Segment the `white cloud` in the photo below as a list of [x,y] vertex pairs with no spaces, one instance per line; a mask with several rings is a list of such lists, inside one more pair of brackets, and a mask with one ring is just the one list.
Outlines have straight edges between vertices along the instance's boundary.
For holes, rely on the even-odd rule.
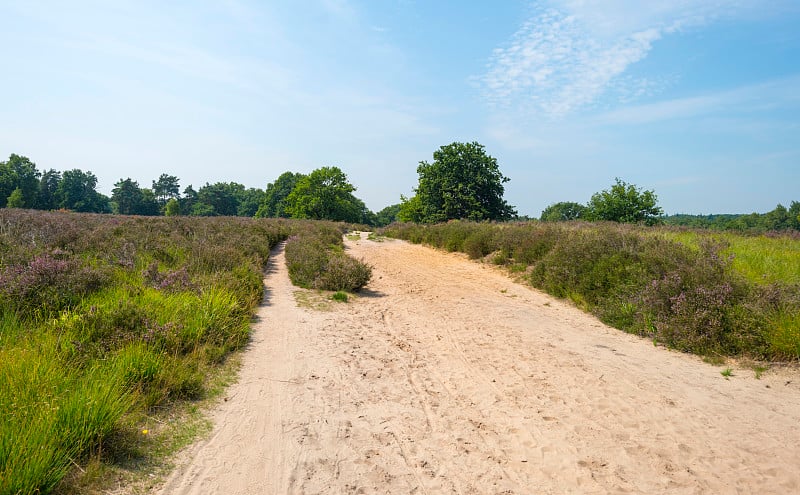
[[631,101],[645,89],[652,92],[656,83],[647,80],[619,82],[629,67],[647,56],[655,42],[663,37],[681,30],[707,24],[719,18],[749,15],[759,7],[754,0],[723,1],[719,0],[675,0],[668,2],[655,2],[635,0],[554,0],[537,4],[535,13],[512,37],[508,44],[494,51],[482,80],[485,96],[492,106],[505,109],[514,108],[551,119],[559,119],[595,103],[612,88],[619,92],[619,101]]

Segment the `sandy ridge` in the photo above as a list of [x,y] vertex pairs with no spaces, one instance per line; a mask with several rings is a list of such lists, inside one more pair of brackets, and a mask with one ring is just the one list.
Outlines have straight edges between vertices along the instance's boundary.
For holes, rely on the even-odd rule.
[[215,428],[210,439],[192,448],[188,462],[175,472],[160,492],[170,494],[397,493],[800,493],[800,388],[792,373],[767,373],[760,381],[741,369],[728,381],[713,367],[696,358],[653,347],[651,343],[604,326],[595,319],[532,289],[514,283],[497,270],[448,254],[398,241],[348,242],[348,252],[373,264],[375,277],[364,296],[325,312],[297,306],[280,251],[272,258],[265,282],[269,287],[240,376],[214,415]]

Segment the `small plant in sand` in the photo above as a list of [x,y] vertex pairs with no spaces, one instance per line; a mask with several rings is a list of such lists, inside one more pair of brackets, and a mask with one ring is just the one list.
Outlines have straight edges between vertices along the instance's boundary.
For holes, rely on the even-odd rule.
[[732,368],[727,368],[720,372],[723,377],[728,378],[734,376]]
[[346,292],[342,291],[336,291],[331,295],[331,299],[338,302],[348,302],[348,295]]
[[756,379],[760,379],[763,373],[768,370],[768,366],[758,365],[754,365],[752,368],[754,372],[754,375]]

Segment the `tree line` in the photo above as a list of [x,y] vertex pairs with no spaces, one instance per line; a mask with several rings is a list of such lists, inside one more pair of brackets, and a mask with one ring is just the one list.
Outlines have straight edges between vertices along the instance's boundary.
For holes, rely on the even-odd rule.
[[595,221],[600,220],[624,223],[641,223],[649,225],[659,224],[718,230],[733,230],[755,232],[790,230],[800,230],[800,202],[792,201],[788,209],[779,203],[774,210],[766,213],[702,215],[690,215],[684,214],[664,215],[662,209],[657,206],[657,196],[653,190],[643,190],[618,178],[610,189],[594,194],[587,204],[572,202],[560,202],[552,204],[542,211],[540,221],[563,221],[576,220]]
[[355,188],[338,167],[323,167],[308,174],[286,172],[264,190],[257,188],[250,188],[235,182],[208,183],[197,189],[190,184],[181,191],[179,177],[163,173],[146,188],[131,178],[121,179],[114,184],[110,197],[97,191],[97,178],[92,172],[75,169],[62,172],[52,169],[40,171],[29,158],[12,153],[7,161],[0,162],[0,207],[48,210],[67,210],[80,212],[154,216],[160,215],[274,217],[321,219],[359,223],[376,224],[380,217],[368,210],[364,203],[353,195]]
[[333,166],[319,168],[308,174],[286,171],[263,190],[232,182],[207,183],[196,191],[191,184],[181,191],[178,177],[163,173],[147,188],[130,178],[121,179],[114,184],[110,198],[96,191],[97,178],[94,174],[77,169],[64,172],[53,170],[40,172],[28,157],[12,154],[8,161],[0,162],[0,207],[26,208],[51,210],[60,209],[85,212],[156,216],[163,215],[275,217],[328,220],[382,226],[400,220],[430,223],[459,219],[504,221],[516,218],[516,211],[503,200],[503,184],[509,180],[500,173],[496,159],[486,154],[483,146],[478,143],[453,143],[436,150],[433,163],[419,162],[419,185],[413,197],[374,213],[354,194],[356,189],[341,169]]
[[[373,214],[354,193],[356,189],[342,170],[336,166],[321,167],[308,174],[286,171],[262,190],[233,182],[208,183],[196,190],[190,184],[181,191],[178,177],[164,173],[147,188],[128,177],[115,182],[110,198],[96,191],[97,177],[92,173],[76,169],[60,172],[52,169],[40,172],[28,157],[12,154],[7,161],[0,162],[0,207],[8,207],[133,215],[158,215],[274,217],[327,220],[382,226],[398,221],[421,223],[438,223],[456,219],[485,221],[533,220],[518,216],[516,209],[504,200],[504,184],[510,180],[501,173],[496,159],[487,153],[482,144],[453,142],[434,151],[432,162],[420,161],[417,168],[419,180],[412,197],[401,196],[401,201]],[[609,221],[622,223],[683,225],[693,227],[758,231],[800,229],[800,202],[793,201],[788,209],[779,204],[773,211],[764,214],[736,215],[681,215],[665,216],[654,191],[642,189],[617,178],[610,188],[594,194],[587,203],[559,202],[548,206],[541,214],[540,221]]]

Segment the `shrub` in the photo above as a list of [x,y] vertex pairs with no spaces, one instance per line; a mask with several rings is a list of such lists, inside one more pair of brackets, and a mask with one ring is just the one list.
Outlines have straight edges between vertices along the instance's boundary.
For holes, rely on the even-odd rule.
[[319,223],[315,230],[307,229],[288,239],[285,249],[286,264],[293,284],[301,287],[337,291],[342,290],[355,292],[364,287],[371,280],[372,270],[370,266],[345,254],[342,247],[342,235],[339,231],[335,236],[331,235],[331,228]]
[[0,302],[6,307],[30,316],[39,311],[50,313],[75,305],[82,297],[103,287],[109,280],[107,273],[100,269],[88,266],[76,259],[59,259],[49,253],[37,256],[24,266],[14,265],[5,267],[0,274]]
[[344,291],[357,292],[369,282],[372,272],[371,267],[362,261],[353,258],[342,253],[332,253],[328,259],[324,270],[314,281],[315,288],[333,291]]

